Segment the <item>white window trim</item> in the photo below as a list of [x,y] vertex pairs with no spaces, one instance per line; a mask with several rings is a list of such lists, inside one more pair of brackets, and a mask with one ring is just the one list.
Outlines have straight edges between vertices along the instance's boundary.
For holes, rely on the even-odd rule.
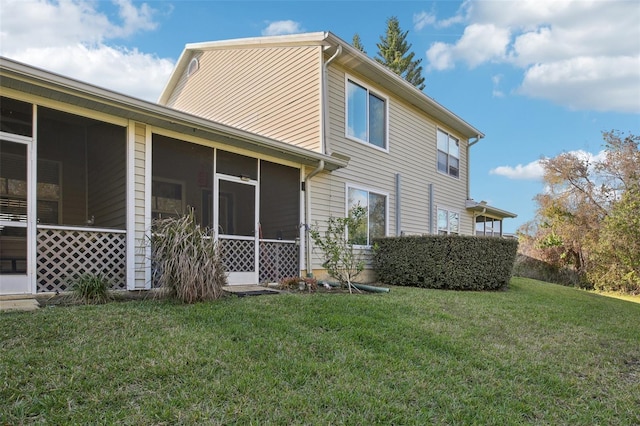
[[[461,226],[461,222],[462,216],[459,210],[449,208],[445,206],[436,206],[436,235],[440,235],[440,229],[438,221],[439,217],[439,211],[447,211],[447,235],[462,235]],[[449,215],[451,213],[456,213],[458,216],[458,233],[453,233],[450,228]]]
[[[363,186],[360,185],[347,183],[345,187],[345,217],[347,217],[349,213],[349,189],[360,190],[375,193],[375,194],[384,196],[386,201],[385,204],[385,216],[384,233],[385,237],[389,235],[389,193],[375,188]],[[358,245],[354,244],[353,247],[356,248],[367,249],[371,248],[371,245]],[[369,229],[368,216],[367,217],[367,233]]]
[[[344,133],[346,138],[360,143],[376,150],[388,153],[390,144],[389,137],[389,98],[373,88],[369,85],[356,78],[345,73],[344,97],[345,117]],[[371,93],[385,102],[385,147],[383,148],[377,146],[368,141],[349,135],[348,130],[349,117],[347,103],[348,105],[348,87],[349,81],[361,86]]]
[[[448,131],[441,128],[436,128],[436,171],[440,174],[455,179],[459,180],[461,172],[461,162],[462,164],[461,158],[462,154],[461,145],[461,138],[454,135]],[[448,137],[458,140],[459,156],[457,157],[458,161],[458,176],[454,176],[450,174],[448,170],[445,172],[441,171],[438,166],[438,152],[440,151],[438,148],[438,132],[442,132],[448,135]],[[447,151],[447,157],[451,156]],[[449,162],[446,166],[448,167]]]

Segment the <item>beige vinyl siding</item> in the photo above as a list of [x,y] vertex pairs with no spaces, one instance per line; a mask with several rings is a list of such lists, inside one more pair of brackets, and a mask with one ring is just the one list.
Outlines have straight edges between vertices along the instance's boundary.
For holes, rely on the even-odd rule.
[[146,165],[146,126],[142,124],[136,123],[135,128],[134,165],[133,188],[135,201],[134,210],[134,215],[135,229],[128,232],[135,232],[136,246],[140,248],[135,252],[135,289],[143,289],[148,283],[148,276],[147,272],[151,266],[148,263],[149,256],[145,251],[147,240],[146,236],[145,207],[145,181],[146,173],[150,173],[150,165]]
[[320,96],[321,74],[321,46],[302,47],[226,49],[202,51],[193,53],[199,60],[199,70],[187,77],[186,70],[167,102],[168,106],[225,124],[320,152],[322,147],[320,127],[321,119]]
[[[351,158],[349,166],[333,173],[332,179],[388,193],[388,235],[395,235],[396,211],[396,173],[401,174],[401,231],[408,234],[424,234],[429,232],[429,184],[434,184],[434,194],[432,218],[434,232],[436,232],[436,208],[440,206],[460,212],[462,234],[472,234],[471,216],[465,210],[467,175],[466,140],[460,139],[460,178],[454,178],[437,172],[436,149],[436,131],[439,124],[419,110],[358,75],[346,74],[344,69],[332,66],[329,69],[329,111],[331,147],[332,151],[347,155]],[[389,136],[388,153],[345,137],[345,75],[353,76],[373,90],[387,97]],[[344,214],[344,195],[340,214]],[[442,127],[447,133],[452,130]]]

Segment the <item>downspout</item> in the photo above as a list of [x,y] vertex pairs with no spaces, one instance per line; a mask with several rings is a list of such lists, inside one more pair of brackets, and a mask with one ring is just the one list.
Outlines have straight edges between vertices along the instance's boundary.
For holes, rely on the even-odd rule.
[[323,153],[327,155],[331,155],[330,142],[328,135],[329,131],[328,118],[328,65],[332,63],[342,52],[342,46],[338,44],[336,51],[323,65],[322,82],[322,95],[321,104],[322,108],[321,112],[322,116],[322,124],[321,129],[322,133]]
[[402,236],[401,221],[401,176],[400,172],[395,174],[396,180],[396,189],[395,187],[396,195],[396,213],[395,222],[396,232],[396,236]]
[[434,204],[433,199],[434,195],[434,191],[433,182],[428,185],[429,189],[429,212],[428,216],[429,220],[429,235],[433,235],[434,233],[434,225],[433,216]]
[[310,180],[319,173],[324,170],[325,166],[324,160],[320,160],[318,166],[306,176],[304,180],[305,202],[305,220],[306,224],[304,225],[305,229],[305,250],[306,248],[305,256],[307,277],[312,277],[313,275],[311,257],[311,244],[310,227],[311,201]]
[[467,145],[467,195],[466,199],[471,199],[470,194],[470,150],[471,146],[475,145],[481,139],[481,135],[476,135],[476,136],[473,141],[470,140]]
[[[470,150],[471,146],[475,145],[481,139],[481,135],[476,135],[473,141],[470,140],[467,145],[467,178],[467,195],[466,199],[468,200],[471,199],[470,192],[470,154]],[[476,235],[476,216],[474,215],[472,226],[471,235]]]
[[[328,104],[327,100],[328,96],[328,65],[336,59],[342,53],[342,46],[338,45],[335,53],[323,64],[322,73],[321,108],[321,130],[322,152],[327,155],[331,155],[328,134]],[[313,276],[312,270],[310,225],[311,215],[311,187],[310,182],[312,178],[324,170],[325,166],[324,160],[320,160],[319,165],[304,178],[305,204],[305,259],[307,275],[309,277]]]

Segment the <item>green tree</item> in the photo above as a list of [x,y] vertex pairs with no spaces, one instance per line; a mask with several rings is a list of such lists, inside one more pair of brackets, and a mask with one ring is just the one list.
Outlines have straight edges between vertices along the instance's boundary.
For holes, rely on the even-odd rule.
[[378,54],[374,59],[384,65],[420,90],[424,90],[424,77],[422,77],[422,66],[420,66],[422,59],[414,60],[415,54],[410,51],[412,45],[405,41],[409,31],[402,31],[397,17],[394,16],[387,19],[387,29],[384,37],[380,35],[380,43],[377,44],[378,50]]
[[610,291],[618,291],[634,293],[640,292],[640,183],[636,183],[629,186],[624,192],[620,200],[615,202],[610,213],[604,221],[599,240],[593,252],[593,267],[589,272],[589,277],[596,289]]
[[362,44],[360,37],[358,33],[355,33],[353,37],[352,44],[355,48],[366,54],[366,51],[363,45]]
[[596,161],[578,153],[564,153],[552,158],[543,159],[545,191],[536,197],[538,207],[533,224],[527,224],[521,228],[527,248],[537,258],[559,268],[569,267],[581,277],[581,284],[604,289],[622,289],[628,291],[640,291],[640,258],[638,246],[640,239],[638,188],[640,180],[640,152],[638,148],[640,136],[612,131],[603,133],[605,147],[602,158]]

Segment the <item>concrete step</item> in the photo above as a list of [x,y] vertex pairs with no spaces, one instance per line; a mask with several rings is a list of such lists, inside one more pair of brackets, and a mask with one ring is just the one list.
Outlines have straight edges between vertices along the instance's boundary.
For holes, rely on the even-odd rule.
[[35,310],[39,308],[39,304],[36,299],[30,296],[23,296],[19,297],[14,296],[10,297],[4,297],[0,298],[0,311],[31,311]]

